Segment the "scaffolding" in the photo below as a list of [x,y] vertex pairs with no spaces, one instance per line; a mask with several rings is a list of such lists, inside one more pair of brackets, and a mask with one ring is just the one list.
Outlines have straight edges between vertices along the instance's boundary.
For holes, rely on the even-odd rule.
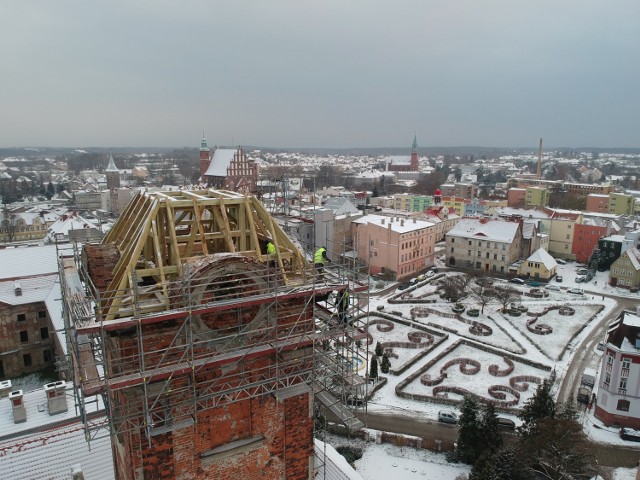
[[[321,277],[273,218],[256,199],[231,192],[213,190],[143,193],[136,195],[100,245],[86,245],[82,251],[75,245],[59,252],[63,307],[76,396],[84,424],[87,441],[106,434],[114,438],[133,432],[144,432],[144,440],[150,447],[154,436],[195,424],[201,411],[268,394],[280,399],[310,391],[319,407],[351,430],[363,427],[356,411],[366,411],[366,379],[368,371],[369,345],[358,340],[366,328],[368,308],[366,271],[354,261],[329,263]],[[93,422],[88,404],[99,398],[104,402],[109,424]],[[267,241],[275,244],[276,254],[265,254]],[[335,305],[349,293],[345,308]]]

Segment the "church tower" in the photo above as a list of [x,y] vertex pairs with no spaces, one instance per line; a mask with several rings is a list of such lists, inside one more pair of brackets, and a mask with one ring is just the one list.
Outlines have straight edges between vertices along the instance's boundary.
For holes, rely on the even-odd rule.
[[418,161],[417,144],[417,138],[415,134],[414,135],[414,139],[412,144],[411,161],[410,159],[411,166],[410,170],[413,171],[417,172],[419,169]]
[[209,166],[211,160],[210,155],[210,151],[208,147],[206,138],[203,131],[203,136],[201,142],[201,146],[199,151],[200,153],[200,176],[203,177]]
[[109,162],[107,167],[105,171],[107,184],[107,188],[111,190],[116,189],[120,187],[120,173],[118,169],[115,164],[112,154],[110,152],[109,158]]

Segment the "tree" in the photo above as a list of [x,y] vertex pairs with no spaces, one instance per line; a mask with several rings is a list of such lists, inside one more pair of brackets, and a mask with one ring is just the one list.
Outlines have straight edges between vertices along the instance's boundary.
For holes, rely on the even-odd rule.
[[536,478],[541,478],[553,480],[576,479],[592,479],[597,472],[597,465],[593,451],[592,445],[588,442],[580,424],[574,420],[547,417],[538,421],[536,429],[522,438],[520,448],[523,461],[532,475]]
[[380,342],[378,341],[376,344],[375,350],[374,352],[377,357],[382,357],[384,350]]
[[486,462],[474,464],[469,480],[528,480],[532,477],[527,470],[523,468],[522,462],[520,458],[520,453],[512,448],[508,447],[499,450],[489,457]]
[[443,292],[445,298],[449,299],[453,302],[456,302],[467,295],[467,289],[472,279],[471,275],[464,274],[459,275],[451,275],[444,278],[441,283],[441,289]]
[[390,361],[386,353],[382,355],[381,365],[381,369],[382,373],[386,374],[389,373],[389,372],[391,365]]
[[52,182],[51,181],[47,184],[46,191],[46,195],[47,199],[51,199],[55,194],[55,188]]
[[556,407],[555,402],[551,394],[551,389],[555,380],[555,371],[551,376],[545,379],[541,385],[539,385],[535,393],[524,405],[519,417],[523,421],[523,425],[519,428],[521,435],[529,435],[535,432],[538,423],[545,419],[554,419],[556,412]]
[[480,430],[481,442],[485,450],[489,451],[492,454],[499,450],[502,446],[502,437],[499,430],[498,417],[496,412],[494,402],[490,402],[485,404],[480,425]]
[[378,378],[378,361],[376,356],[373,356],[371,361],[370,370],[369,374],[370,378],[374,379],[374,380]]
[[471,395],[466,395],[462,407],[462,413],[459,420],[459,428],[457,442],[457,450],[462,460],[467,463],[472,464],[476,462],[482,452],[481,424],[479,414],[479,406],[477,401]]
[[[492,286],[488,283],[487,279],[484,278],[476,280],[476,284],[470,286],[469,290],[474,298],[477,300],[481,307],[481,312],[483,315],[485,306],[494,301],[496,297],[496,293]],[[483,280],[479,282],[478,280]]]
[[520,299],[520,293],[515,289],[509,286],[495,286],[495,293],[496,291],[495,297],[496,301],[500,304],[503,312],[506,311],[510,304],[515,302]]

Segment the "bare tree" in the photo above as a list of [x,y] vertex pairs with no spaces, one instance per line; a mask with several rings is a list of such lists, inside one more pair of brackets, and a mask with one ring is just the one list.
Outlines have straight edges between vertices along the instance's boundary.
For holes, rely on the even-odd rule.
[[501,305],[503,313],[506,310],[510,303],[516,302],[520,297],[519,292],[515,289],[509,286],[495,286],[494,289],[496,293],[495,298],[497,302]]
[[496,299],[496,292],[492,285],[485,281],[473,284],[468,288],[472,296],[477,300],[481,307],[481,312],[483,315],[485,306],[492,302]]
[[450,299],[452,302],[456,302],[463,298],[468,294],[467,289],[473,278],[473,277],[467,274],[461,274],[459,275],[450,275],[444,278],[441,282],[441,289],[445,298]]

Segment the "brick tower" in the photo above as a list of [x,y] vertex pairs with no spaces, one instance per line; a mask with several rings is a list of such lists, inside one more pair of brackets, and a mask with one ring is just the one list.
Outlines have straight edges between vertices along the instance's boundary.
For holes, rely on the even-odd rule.
[[203,177],[208,168],[211,161],[210,152],[209,147],[208,149],[207,141],[205,137],[203,131],[203,136],[201,142],[201,146],[199,151],[200,157],[200,176]]
[[[248,480],[312,478],[313,468],[313,430],[314,298],[337,288],[309,284],[312,267],[256,199],[242,195],[207,190],[188,192],[139,192],[101,243],[84,246],[81,278],[88,278],[93,299],[82,304],[96,306],[92,317],[76,323],[73,345],[76,379],[83,396],[103,394],[108,411],[117,480],[158,479],[237,479],[239,475]],[[279,249],[275,262],[262,253],[268,240]],[[77,301],[80,291],[65,294],[66,301]],[[67,304],[69,311],[79,312],[78,304]]]

